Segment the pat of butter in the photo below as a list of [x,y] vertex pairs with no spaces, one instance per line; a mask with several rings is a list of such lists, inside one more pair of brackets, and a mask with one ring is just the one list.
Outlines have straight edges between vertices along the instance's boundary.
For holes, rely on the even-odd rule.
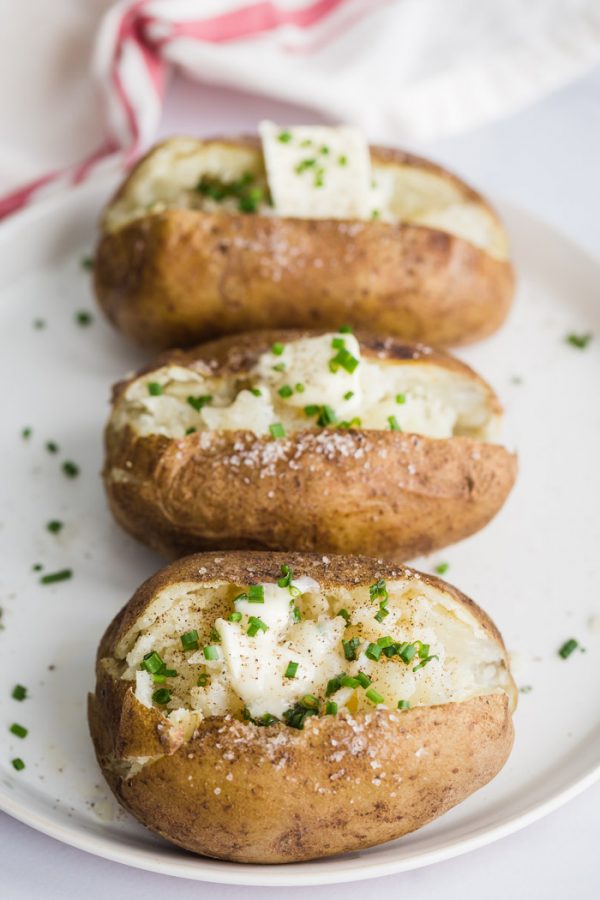
[[353,127],[300,126],[282,127],[265,120],[259,127],[269,186],[275,210],[282,216],[310,218],[365,219],[371,216],[371,166],[369,148],[363,135]]

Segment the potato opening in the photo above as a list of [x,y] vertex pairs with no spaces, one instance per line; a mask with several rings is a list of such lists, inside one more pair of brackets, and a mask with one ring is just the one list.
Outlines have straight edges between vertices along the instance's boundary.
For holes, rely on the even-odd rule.
[[140,703],[160,710],[190,735],[204,717],[231,715],[263,726],[278,723],[301,729],[308,717],[354,713],[382,707],[392,710],[464,701],[477,696],[506,692],[513,700],[512,683],[501,641],[471,610],[442,588],[426,582],[409,570],[403,578],[348,588],[323,589],[315,579],[297,576],[284,564],[275,583],[243,584],[216,581],[210,583],[178,582],[159,592],[119,642],[113,658],[102,661],[116,677],[130,683]]
[[406,359],[382,359],[361,354],[359,343],[352,334],[340,333],[300,339],[286,343],[276,343],[245,371],[218,374],[203,361],[182,365],[165,365],[133,380],[117,400],[111,422],[117,429],[128,425],[141,435],[157,434],[179,439],[196,432],[244,430],[276,439],[314,428],[402,431],[440,439],[462,436],[493,442],[499,433],[500,407],[490,387],[467,369],[429,360],[426,354]]
[[[213,213],[277,215],[269,201],[269,188],[261,148],[251,142],[219,140],[205,141],[189,138],[173,138],[160,145],[134,170],[123,191],[109,206],[104,215],[104,228],[112,233],[137,218],[171,209],[193,209]],[[425,165],[396,163],[372,151],[372,215],[384,222],[413,224],[437,229],[464,239],[502,260],[509,258],[507,240],[501,223],[490,209],[458,180]]]

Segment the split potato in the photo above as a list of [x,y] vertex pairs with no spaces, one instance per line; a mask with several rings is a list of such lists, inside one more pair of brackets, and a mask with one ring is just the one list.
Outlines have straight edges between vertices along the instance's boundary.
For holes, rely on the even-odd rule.
[[512,716],[517,695],[501,635],[486,614],[456,589],[434,577],[366,558],[231,552],[190,556],[169,566],[142,585],[104,633],[98,652],[96,689],[89,699],[89,722],[99,764],[119,802],[153,832],[193,852],[243,863],[287,863],[361,849],[408,834],[441,814],[493,779],[508,758],[513,742]]
[[491,387],[464,363],[427,347],[343,332],[320,334],[270,331],[229,337],[186,351],[172,351],[114,388],[113,409],[107,426],[104,479],[111,508],[118,522],[132,535],[168,557],[208,549],[268,549],[370,554],[400,561],[441,548],[481,529],[501,508],[516,478],[516,458],[496,441],[502,409]]
[[[279,169],[269,175],[259,140],[251,138],[194,139],[174,138],[157,145],[132,170],[104,212],[93,272],[98,302],[112,323],[134,342],[152,348],[187,346],[219,336],[270,327],[334,329],[342,322],[409,340],[444,345],[467,343],[493,333],[505,319],[514,293],[514,278],[504,226],[488,202],[458,178],[433,163],[396,149],[374,147],[365,149],[373,181],[372,195],[356,206],[344,201],[360,174],[345,188],[339,187],[325,205],[315,206],[335,174],[336,161],[350,160],[350,154],[319,156],[318,166],[330,159],[334,168],[320,182],[313,149],[282,177],[287,186],[292,174],[300,182],[291,204],[277,199]],[[322,129],[333,139],[337,129]]]

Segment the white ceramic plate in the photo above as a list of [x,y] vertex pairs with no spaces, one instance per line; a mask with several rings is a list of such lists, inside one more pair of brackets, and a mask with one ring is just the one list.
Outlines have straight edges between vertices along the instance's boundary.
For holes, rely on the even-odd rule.
[[[600,402],[600,339],[581,351],[564,342],[567,332],[594,332],[600,338],[600,267],[557,233],[515,209],[504,210],[514,241],[520,284],[515,308],[506,327],[494,338],[461,354],[495,384],[507,407],[507,440],[520,454],[520,478],[506,508],[484,532],[418,565],[428,570],[443,559],[451,564],[446,576],[483,605],[498,623],[514,656],[517,681],[533,689],[520,697],[514,754],[495,781],[439,820],[404,839],[362,852],[317,862],[274,867],[241,865],[195,857],[156,839],[117,807],[99,775],[86,729],[86,692],[92,688],[94,651],[104,627],[139,584],[162,563],[122,533],[108,515],[100,482],[101,434],[111,383],[143,360],[96,315],[81,257],[92,246],[94,223],[110,185],[89,186],[22,215],[0,228],[0,382],[1,386],[0,601],[4,629],[0,634],[0,807],[29,825],[83,850],[145,869],[201,880],[248,885],[303,885],[350,881],[403,871],[454,856],[510,833],[557,807],[600,776],[600,635],[590,627],[590,618],[600,615]],[[37,562],[48,572],[72,567],[74,578],[49,587],[38,584]],[[563,662],[556,651],[571,636],[587,647]],[[65,458],[81,466],[80,476],[70,480],[60,470]],[[16,682],[26,685],[31,697],[21,704],[10,697]],[[82,328],[73,318],[80,309],[94,313],[94,323]],[[30,729],[23,741],[7,732],[14,721]],[[45,529],[52,518],[66,523],[58,537]],[[10,759],[22,756],[27,768],[16,773]],[[56,455],[44,449],[49,439],[61,447]],[[20,434],[27,425],[34,430],[27,441]],[[33,327],[37,317],[46,321],[43,330]]]

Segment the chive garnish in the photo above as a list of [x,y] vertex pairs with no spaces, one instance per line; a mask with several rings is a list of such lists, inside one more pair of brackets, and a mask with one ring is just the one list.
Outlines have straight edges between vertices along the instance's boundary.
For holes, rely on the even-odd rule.
[[153,701],[160,705],[164,705],[168,703],[171,699],[171,691],[165,688],[161,688],[153,693],[152,697]]
[[32,433],[32,428],[30,427],[24,427],[21,432],[21,436],[24,440],[28,440],[31,437]]
[[55,454],[59,452],[59,447],[57,443],[53,441],[47,441],[45,445],[45,449],[46,449],[48,453]]
[[284,674],[286,678],[295,678],[299,666],[299,662],[290,661],[288,664]]
[[247,630],[247,634],[251,637],[254,637],[260,631],[265,632],[269,630],[268,627],[264,621],[258,617],[250,616],[249,619],[249,626]]
[[188,436],[194,433],[198,430],[193,426],[189,426],[185,431],[185,435]]
[[300,383],[296,383],[295,387],[295,391],[298,393],[302,393],[306,390],[304,384]]
[[366,697],[370,700],[375,704],[380,704],[384,702],[384,699],[382,695],[378,693],[375,689],[372,688],[366,691]]
[[342,338],[334,337],[331,342],[331,347],[338,350],[345,349],[345,340]]
[[278,391],[279,396],[283,398],[288,398],[293,395],[293,391],[292,387],[288,385],[283,385]]
[[53,534],[57,534],[61,531],[64,526],[64,523],[58,520],[52,520],[47,523],[46,527],[49,532]]
[[400,432],[402,430],[398,423],[396,417],[392,415],[388,417],[387,421],[391,430]]
[[14,758],[11,762],[11,763],[13,767],[16,771],[20,771],[24,769],[25,768],[25,764],[21,758]]
[[593,337],[592,333],[578,334],[574,333],[570,333],[565,338],[566,342],[575,347],[579,349],[585,349]]
[[163,387],[160,383],[156,382],[148,382],[147,387],[149,395],[154,396],[159,396],[163,394]]
[[84,311],[78,311],[75,315],[75,319],[76,323],[80,326],[85,327],[89,325],[93,322],[93,318],[90,312]]
[[357,657],[356,652],[360,645],[360,641],[358,637],[354,637],[347,641],[342,641],[345,658],[350,661],[356,660]]
[[235,611],[234,612],[233,611],[227,619],[231,622],[240,622],[242,619],[242,613]]
[[372,683],[372,679],[364,672],[359,672],[356,677],[359,682],[360,686],[364,688],[368,687]]
[[248,592],[248,602],[253,603],[264,603],[264,587],[261,585],[250,585]]
[[271,351],[273,355],[280,356],[284,353],[284,344],[280,342],[276,342],[271,346]]
[[308,405],[304,407],[304,412],[308,417],[316,415],[320,412],[320,406],[312,404],[314,405]]
[[292,619],[294,624],[296,624],[300,622],[302,617],[301,614],[299,607],[295,606],[292,610]]
[[39,583],[46,585],[70,579],[72,577],[73,573],[71,569],[64,569],[53,573],[49,573],[39,578]]
[[337,417],[335,412],[330,405],[323,405],[320,409],[320,413],[319,417],[317,421],[317,425],[322,427],[326,427],[333,424],[337,421]]
[[62,464],[62,470],[66,477],[70,478],[74,478],[78,476],[80,471],[79,467],[71,461],[66,461]]
[[338,350],[338,353],[330,360],[329,365],[330,371],[337,372],[340,367],[344,368],[349,374],[353,373],[359,364],[359,360],[355,357],[346,349],[344,348]]
[[409,709],[411,706],[410,701],[404,700],[399,700],[397,704],[397,709],[402,710]]
[[334,701],[328,701],[326,705],[326,715],[336,715],[338,711],[338,704]]
[[282,362],[272,366],[272,370],[279,372],[284,372],[286,367],[284,362]]
[[151,651],[143,657],[141,665],[143,669],[151,674],[158,674],[164,668],[165,664],[159,654],[155,651]]
[[365,652],[367,657],[374,661],[378,661],[380,658],[383,651],[383,648],[377,644],[370,643],[367,648]]
[[277,439],[285,437],[285,430],[284,426],[280,423],[274,423],[269,425],[269,429],[270,433],[273,438]]
[[210,684],[210,677],[207,673],[203,673],[198,676],[197,682],[197,686],[202,686],[200,687],[206,686],[209,682]]
[[200,412],[202,408],[212,402],[214,396],[210,395],[200,395],[196,396],[187,396],[187,402],[195,411]]
[[256,388],[249,388],[250,393],[254,396],[258,397],[262,396],[262,392],[260,389]]
[[386,586],[385,580],[381,579],[369,587],[370,598],[372,602],[379,597],[385,600],[389,599],[388,598],[388,594]]
[[206,660],[217,660],[219,657],[219,651],[218,647],[212,645],[208,645],[203,648],[203,653]]
[[430,662],[434,659],[440,658],[436,655],[431,655],[421,660],[411,671],[415,672],[424,667]]
[[280,588],[284,588],[289,587],[292,582],[293,576],[293,571],[289,565],[283,564],[280,569],[282,577],[278,579],[277,584]]
[[347,165],[347,156],[345,155],[340,155],[338,158],[338,164],[343,167]]
[[558,652],[560,657],[563,659],[567,659],[577,648],[579,644],[577,640],[572,638],[566,641],[561,647]]
[[197,650],[199,646],[198,634],[197,630],[193,629],[181,635],[180,639],[182,644],[182,646],[185,651],[192,650]]
[[345,621],[347,625],[350,623],[350,615],[347,609],[343,608],[336,613],[336,617],[338,616],[342,617]]
[[350,390],[344,394],[344,400],[350,400],[354,395],[354,391],[352,391]]
[[22,685],[18,684],[12,690],[11,696],[14,700],[21,701],[25,700],[27,697],[27,688]]
[[14,722],[10,727],[10,732],[21,739],[24,739],[28,733],[28,729]]
[[406,402],[406,398],[405,394],[401,393],[398,393],[395,398],[396,403],[400,405],[405,403]]
[[93,269],[94,265],[94,261],[92,257],[85,254],[80,260],[81,269],[82,268],[85,270],[89,270]]
[[444,562],[437,564],[435,567],[435,572],[440,575],[444,574],[448,571],[449,567],[449,563],[445,562]]
[[280,132],[277,138],[279,142],[284,143],[289,143],[292,139],[292,134],[289,130],[285,130]]

